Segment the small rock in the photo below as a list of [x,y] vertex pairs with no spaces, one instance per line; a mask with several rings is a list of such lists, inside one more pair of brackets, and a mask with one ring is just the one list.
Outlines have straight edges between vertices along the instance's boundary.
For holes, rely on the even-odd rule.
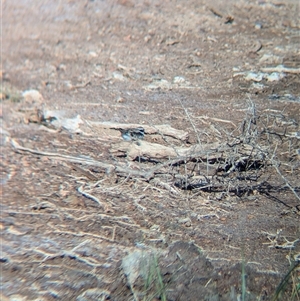
[[54,127],[59,129],[62,128],[66,130],[71,133],[81,133],[80,125],[84,123],[80,115],[76,115],[78,116],[72,118],[68,118],[64,116],[64,111],[58,111],[44,110],[43,114],[43,118],[50,121],[51,125],[55,126]]
[[125,81],[126,79],[121,73],[117,72],[113,72],[112,77],[113,75],[113,78],[121,81]]
[[92,289],[88,289],[81,294],[76,298],[76,301],[87,301],[102,300],[106,300],[109,296],[110,298],[110,292],[104,289],[96,288],[90,288]]
[[149,275],[149,271],[151,267],[154,263],[154,258],[158,257],[162,254],[159,250],[155,249],[149,250],[135,250],[127,255],[122,260],[122,268],[127,278],[128,284],[133,287],[139,277],[143,277],[141,278],[146,280]]
[[263,27],[261,23],[257,22],[255,24],[255,29],[259,30],[263,28],[261,27]]
[[272,72],[274,73],[270,73],[272,74],[266,76],[267,81],[270,82],[278,81],[285,77],[284,73]]
[[176,84],[185,82],[185,78],[181,76],[175,76],[173,80],[173,83]]
[[23,92],[22,95],[25,101],[25,102],[31,103],[39,103],[43,102],[43,97],[39,91],[35,90],[27,90]]
[[125,99],[123,97],[119,96],[116,101],[118,103],[124,103],[125,101]]
[[94,58],[98,56],[96,52],[94,51],[89,51],[88,55],[92,58]]
[[158,89],[167,90],[172,89],[172,85],[168,81],[163,79],[158,79],[160,80],[154,80],[153,83],[149,84],[146,88],[146,90],[153,90]]
[[144,37],[144,41],[147,43],[151,38],[151,35],[148,35]]
[[58,66],[58,70],[62,71],[66,71],[67,68],[65,64],[61,64]]

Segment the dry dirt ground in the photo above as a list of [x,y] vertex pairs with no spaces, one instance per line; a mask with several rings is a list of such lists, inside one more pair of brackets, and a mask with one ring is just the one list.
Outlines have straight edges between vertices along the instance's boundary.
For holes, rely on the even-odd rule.
[[[278,286],[291,267],[296,267],[289,276],[280,300],[299,300],[300,212],[299,160],[300,156],[300,89],[299,0],[223,1],[203,1],[65,0],[2,0],[1,174],[1,300],[271,300]],[[145,127],[144,141],[123,141],[118,128]]]

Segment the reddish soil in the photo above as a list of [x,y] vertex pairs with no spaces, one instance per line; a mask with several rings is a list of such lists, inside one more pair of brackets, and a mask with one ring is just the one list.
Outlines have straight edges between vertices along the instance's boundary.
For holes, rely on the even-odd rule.
[[[52,1],[3,0],[2,17],[1,158],[1,284],[0,300],[270,300],[290,267],[300,262],[300,104],[299,1],[223,1],[114,1]],[[255,106],[259,135],[256,144],[269,147],[269,161],[250,175],[259,175],[259,180],[237,180],[239,174],[233,173],[234,182],[229,182],[218,191],[192,187],[188,190],[166,174],[149,179],[104,170],[100,167],[71,162],[61,157],[51,157],[49,153],[91,159],[143,171],[156,166],[158,161],[131,162],[128,158],[111,155],[111,148],[122,140],[120,135],[114,137],[92,128],[90,134],[75,134],[66,129],[51,128],[36,115],[42,110],[63,112],[65,119],[79,116],[83,121],[108,122],[146,126],[166,124],[189,133],[188,141],[173,141],[176,146],[188,147],[197,143],[224,143],[226,139],[241,135],[243,120],[249,121],[249,106]],[[294,271],[280,300],[300,300],[299,268]],[[193,162],[171,167],[170,174],[191,171]],[[21,96],[23,91],[35,89],[43,96],[29,100]],[[135,264],[144,260],[148,271],[143,274]],[[35,153],[13,148],[14,141],[24,148],[41,152]],[[247,189],[240,192],[232,186],[242,182]],[[124,267],[129,261],[132,271],[128,274]],[[253,78],[263,71],[265,79]],[[242,287],[242,279],[245,279],[245,296]],[[164,145],[172,144],[160,137]],[[140,276],[133,280],[134,272]]]

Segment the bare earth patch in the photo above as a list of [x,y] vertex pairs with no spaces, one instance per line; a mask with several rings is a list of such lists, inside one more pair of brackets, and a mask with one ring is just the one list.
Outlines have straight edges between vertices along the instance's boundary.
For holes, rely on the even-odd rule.
[[290,0],[284,2],[272,1],[184,1],[40,1],[34,5],[22,0],[3,2],[3,42],[1,80],[1,159],[1,300],[296,300],[300,300],[300,173],[300,109],[299,2]]

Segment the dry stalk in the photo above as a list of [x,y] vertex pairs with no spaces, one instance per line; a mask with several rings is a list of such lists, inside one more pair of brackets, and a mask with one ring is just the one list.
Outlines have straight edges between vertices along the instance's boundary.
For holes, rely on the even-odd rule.
[[[175,196],[180,194],[180,190],[198,190],[191,196],[195,197],[203,191],[212,193],[216,192],[220,193],[241,195],[251,193],[255,190],[270,196],[270,192],[281,192],[283,187],[278,185],[278,179],[266,173],[269,166],[274,168],[281,181],[283,180],[285,187],[291,191],[298,201],[300,200],[298,188],[293,186],[287,176],[279,167],[282,162],[278,161],[278,155],[284,153],[282,149],[286,143],[290,154],[294,147],[299,148],[296,143],[300,142],[291,133],[297,132],[297,123],[290,120],[282,114],[272,115],[268,113],[264,115],[258,115],[253,101],[249,98],[248,112],[239,129],[241,135],[234,135],[228,132],[224,132],[227,137],[224,142],[205,145],[197,145],[187,148],[183,148],[178,151],[181,155],[171,159],[166,156],[161,158],[161,162],[145,170],[137,170],[124,165],[101,162],[87,158],[75,157],[62,154],[38,151],[20,146],[14,139],[10,140],[16,152],[25,152],[74,163],[96,166],[108,171],[114,171],[116,175],[125,178],[118,185],[109,188],[99,187],[99,180],[90,187],[103,193],[117,194],[116,189],[121,189],[128,180],[147,182],[143,192],[150,188],[162,194],[166,189]],[[104,204],[94,195],[83,190],[84,183],[77,189],[81,194],[105,208]],[[139,209],[145,210],[144,206],[140,205],[134,196],[135,192],[141,186],[130,183],[132,195],[128,195]],[[179,101],[196,133],[199,144],[200,140],[195,125],[192,121],[190,115],[180,99]],[[267,181],[270,176],[276,184],[271,185]],[[211,121],[222,122],[222,120],[212,118]],[[97,180],[84,172],[90,179]],[[273,152],[269,149],[273,146]],[[137,151],[141,150],[137,146]],[[261,178],[266,175],[265,179]]]
[[184,106],[180,98],[178,100],[184,111],[190,123],[193,128],[195,134],[197,138],[198,144],[201,145],[201,141],[196,128],[194,123],[191,118],[187,110]]
[[79,187],[78,186],[77,191],[80,193],[85,197],[94,201],[100,206],[105,209],[106,209],[106,206],[96,197],[91,194],[86,192],[86,191],[83,190],[84,185],[83,185]]

